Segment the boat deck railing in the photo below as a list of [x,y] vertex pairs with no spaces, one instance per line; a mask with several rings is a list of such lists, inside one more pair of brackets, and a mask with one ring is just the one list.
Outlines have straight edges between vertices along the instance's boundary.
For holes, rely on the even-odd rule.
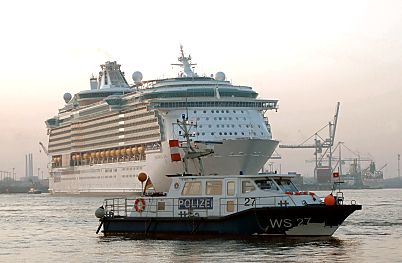
[[[151,197],[110,198],[104,200],[104,206],[107,217],[125,217],[129,216],[138,217],[218,217],[225,216],[252,208],[275,207],[288,207],[297,206],[291,196],[277,195],[279,196],[257,197],[213,197],[205,197],[195,198],[191,197],[187,198],[171,198],[163,197],[159,198]],[[138,200],[143,200],[145,205],[141,206],[142,201]]]

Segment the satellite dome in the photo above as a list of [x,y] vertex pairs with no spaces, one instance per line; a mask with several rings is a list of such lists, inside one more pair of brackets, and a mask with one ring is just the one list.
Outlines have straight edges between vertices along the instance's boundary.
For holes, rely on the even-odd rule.
[[222,81],[224,81],[226,78],[225,74],[222,72],[217,72],[215,75],[215,80]]
[[141,72],[137,71],[135,71],[132,75],[132,79],[133,79],[135,84],[140,84],[142,80],[143,76]]
[[65,93],[63,97],[63,98],[65,102],[66,103],[67,103],[72,99],[72,95],[69,93]]

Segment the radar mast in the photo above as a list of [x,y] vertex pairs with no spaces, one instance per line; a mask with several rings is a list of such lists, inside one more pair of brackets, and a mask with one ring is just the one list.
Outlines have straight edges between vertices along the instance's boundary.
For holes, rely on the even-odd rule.
[[[173,64],[170,65],[178,66],[182,67],[184,72],[184,77],[195,77],[198,75],[192,70],[191,66],[198,65],[194,63],[191,63],[191,56],[190,54],[187,58],[184,54],[183,47],[183,45],[180,45],[180,56],[178,57],[178,61],[181,63]],[[183,76],[183,73],[180,75]]]

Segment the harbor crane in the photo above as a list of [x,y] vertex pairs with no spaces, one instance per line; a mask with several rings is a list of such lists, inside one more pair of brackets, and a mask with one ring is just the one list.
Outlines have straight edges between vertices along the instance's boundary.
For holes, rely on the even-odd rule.
[[46,155],[49,155],[48,151],[45,146],[44,146],[42,142],[39,142],[39,144],[43,150]]
[[[326,177],[333,172],[331,160],[332,160],[333,149],[332,148],[334,145],[336,131],[340,106],[340,102],[337,102],[336,109],[333,121],[331,121],[326,125],[317,131],[311,136],[301,143],[297,145],[279,145],[279,148],[296,149],[315,149],[314,155],[315,157],[315,166],[314,173],[317,180],[319,170],[325,171],[326,175],[324,176]],[[328,127],[329,138],[324,139],[319,133]],[[328,155],[328,166],[323,165],[324,158]],[[312,139],[314,139],[314,144],[305,144]]]

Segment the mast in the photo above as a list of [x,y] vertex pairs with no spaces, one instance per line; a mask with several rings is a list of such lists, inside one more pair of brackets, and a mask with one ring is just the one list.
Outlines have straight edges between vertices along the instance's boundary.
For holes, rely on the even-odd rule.
[[197,125],[193,123],[194,122],[188,120],[188,115],[184,114],[182,114],[182,118],[180,121],[178,118],[176,123],[183,132],[182,138],[183,136],[185,140],[184,142],[186,143],[182,147],[185,153],[185,155],[183,158],[184,167],[185,173],[189,173],[188,168],[188,160],[191,159],[197,159],[199,163],[199,167],[200,171],[199,175],[203,176],[204,175],[204,168],[201,156],[202,157],[209,155],[213,153],[213,149],[198,150],[193,147],[192,142],[190,138],[194,136],[191,132],[191,129]]
[[178,61],[181,63],[174,64],[170,64],[173,65],[182,67],[185,75],[185,77],[196,77],[197,75],[198,74],[194,73],[191,67],[192,66],[198,64],[192,63],[191,62],[191,56],[190,54],[187,58],[184,54],[183,47],[184,46],[180,45],[180,56],[178,57]]

